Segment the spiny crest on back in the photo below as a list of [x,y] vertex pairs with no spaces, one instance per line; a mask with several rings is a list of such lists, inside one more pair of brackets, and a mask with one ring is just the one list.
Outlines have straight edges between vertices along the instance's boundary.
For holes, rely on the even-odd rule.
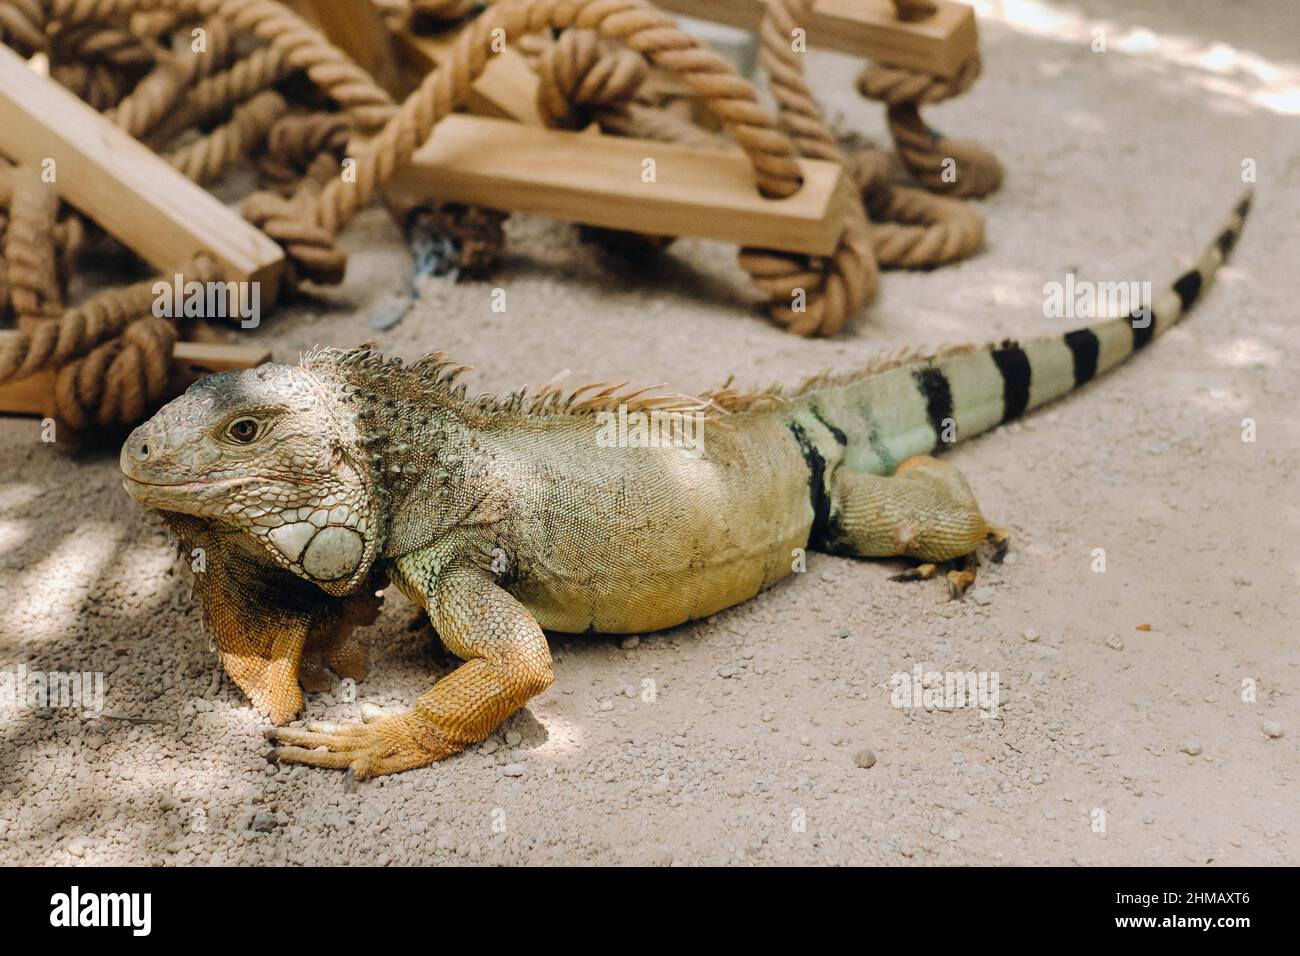
[[874,357],[862,367],[845,372],[823,372],[808,377],[792,389],[779,384],[752,390],[741,390],[731,387],[734,376],[728,378],[720,387],[707,391],[700,396],[700,400],[727,413],[763,411],[785,404],[818,389],[852,384],[874,375],[906,366],[919,365],[975,350],[980,347],[967,344],[959,344],[936,347],[916,347],[908,346]]
[[436,352],[409,363],[397,358],[387,358],[367,345],[351,349],[315,348],[302,356],[301,365],[319,376],[343,382],[351,393],[362,392],[391,399],[427,398],[444,403],[461,404],[467,401],[465,385],[456,379],[470,367],[452,361],[445,352]]
[[366,392],[388,404],[422,399],[457,408],[463,414],[491,417],[535,418],[588,415],[615,410],[702,413],[708,418],[721,418],[738,413],[770,410],[819,388],[842,386],[902,366],[921,364],[979,348],[966,344],[927,348],[906,347],[874,358],[861,368],[847,372],[814,374],[792,389],[779,385],[745,391],[732,387],[733,376],[717,388],[692,396],[674,393],[652,394],[661,384],[628,391],[629,383],[595,382],[567,391],[560,384],[568,373],[562,372],[537,389],[525,386],[501,397],[486,392],[471,399],[459,377],[471,367],[455,362],[441,350],[411,362],[386,357],[367,345],[352,349],[316,348],[302,356],[302,367],[342,383],[350,393]]
[[368,346],[348,350],[316,348],[302,356],[302,366],[316,374],[345,383],[350,393],[366,392],[387,401],[424,399],[455,407],[467,415],[498,416],[508,415],[519,418],[588,415],[624,407],[631,411],[696,412],[725,411],[705,398],[674,394],[650,394],[662,384],[626,391],[629,383],[596,382],[567,391],[560,384],[568,372],[559,374],[537,389],[525,385],[503,397],[485,393],[471,399],[459,377],[471,367],[453,361],[443,352],[436,352],[409,363],[395,357],[387,359]]

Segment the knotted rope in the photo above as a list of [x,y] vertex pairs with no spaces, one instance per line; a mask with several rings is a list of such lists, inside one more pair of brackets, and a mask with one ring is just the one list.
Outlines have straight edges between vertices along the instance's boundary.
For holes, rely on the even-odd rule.
[[[842,144],[831,135],[805,81],[790,35],[810,14],[811,0],[772,0],[762,26],[763,59],[779,109],[774,117],[727,61],[678,28],[671,17],[639,0],[504,0],[464,23],[449,56],[400,104],[301,18],[275,0],[0,0],[0,38],[26,56],[44,52],[54,78],[159,151],[194,182],[212,183],[237,159],[254,159],[262,188],[247,198],[242,212],[286,250],[288,290],[303,282],[342,282],[347,262],[336,236],[448,114],[468,100],[471,86],[504,43],[526,49],[540,78],[538,110],[555,127],[579,129],[596,122],[604,132],[699,144],[730,143],[747,154],[759,193],[779,199],[801,188],[798,156],[843,164],[862,200],[850,209],[836,252],[825,258],[746,248],[739,257],[783,326],[796,333],[831,335],[872,295],[878,264],[918,269],[969,255],[983,239],[983,221],[955,197],[985,195],[1001,177],[996,160],[975,144],[942,137],[926,128],[918,108],[965,91],[980,73],[976,57],[949,80],[875,64],[858,79],[863,95],[883,102],[902,164],[930,193],[894,185],[895,169],[887,155]],[[0,236],[4,241],[0,309],[18,317],[21,333],[0,343],[0,382],[55,368],[58,413],[76,427],[130,420],[160,395],[178,329],[151,314],[152,280],[100,294],[72,309],[63,308],[64,283],[87,226],[77,214],[60,219],[57,197],[28,170],[0,169]],[[502,212],[435,203],[434,222],[459,241],[463,271],[486,270],[502,247]],[[378,0],[388,23],[466,21],[477,7],[473,0]],[[720,134],[691,122],[689,104],[662,82],[673,73],[723,128]],[[601,242],[664,245],[671,239],[601,229]],[[182,266],[188,280],[221,279],[213,260],[202,256]],[[934,12],[927,0],[894,0],[900,20],[922,19]],[[281,83],[299,73],[338,107],[334,112],[300,82]]]
[[[739,262],[768,297],[771,316],[792,332],[831,335],[874,293],[878,267],[927,268],[970,256],[983,244],[983,220],[971,207],[894,183],[895,165],[884,152],[852,148],[849,152],[831,135],[803,77],[801,56],[792,43],[796,28],[810,16],[811,3],[772,2],[762,25],[762,56],[779,110],[779,121],[800,155],[844,164],[861,198],[861,207],[852,209],[839,248],[826,258],[750,248],[742,250]],[[646,90],[649,63],[629,50],[604,42],[595,33],[570,29],[555,39],[530,37],[524,49],[539,77],[538,110],[549,125],[577,129],[595,121],[603,132],[717,147],[720,138],[651,100]],[[878,95],[893,98],[893,133],[908,169],[933,169],[933,175],[920,177],[923,186],[958,195],[981,195],[996,186],[998,167],[988,154],[966,141],[942,140],[943,157],[930,156],[908,137],[918,98],[930,103],[967,89],[979,72],[975,59],[948,81],[884,67],[867,75],[878,83]],[[614,230],[583,229],[609,247],[637,252],[670,240]],[[900,19],[920,19],[933,13],[933,6],[921,0],[901,0],[898,11]],[[947,182],[942,161],[956,151],[960,187]]]
[[[857,78],[858,89],[864,97],[884,103],[887,108],[887,121],[898,152],[908,170],[927,190],[961,197],[981,197],[996,191],[1002,179],[1002,167],[993,154],[972,141],[946,137],[930,128],[920,116],[920,106],[940,102],[966,92],[978,77],[983,67],[979,56],[975,55],[962,64],[954,76],[945,78],[879,63],[868,65]],[[924,0],[894,0],[900,20],[921,19],[933,13],[933,6]]]

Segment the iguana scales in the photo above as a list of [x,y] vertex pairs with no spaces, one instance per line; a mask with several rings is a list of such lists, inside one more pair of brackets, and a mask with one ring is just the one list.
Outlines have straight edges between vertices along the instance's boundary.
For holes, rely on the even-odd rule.
[[[161,512],[189,551],[201,547],[205,566],[195,583],[223,663],[235,681],[277,726],[290,722],[303,707],[298,678],[313,687],[325,666],[357,679],[364,675],[364,654],[349,632],[374,617],[376,592],[390,581],[425,609],[444,644],[466,662],[434,685],[407,713],[353,726],[317,725],[269,730],[278,761],[352,770],[359,779],[430,764],[484,738],[553,680],[544,628],[562,632],[647,632],[701,618],[752,597],[788,574],[801,547],[863,557],[908,556],[922,563],[909,577],[929,577],[937,564],[956,561],[948,582],[958,594],[974,577],[969,558],[987,540],[1005,546],[1005,535],[986,521],[958,469],[933,457],[947,429],[963,439],[1012,420],[1111,369],[1172,326],[1207,289],[1240,234],[1250,195],[1194,267],[1153,299],[1148,317],[1112,318],[1066,334],[894,360],[853,375],[815,378],[796,390],[740,394],[727,388],[690,400],[590,386],[565,395],[554,385],[504,398],[469,398],[457,367],[440,354],[407,365],[364,349],[314,351],[296,366],[270,365],[203,379],[133,432],[120,453],[125,488],[138,501]],[[619,406],[631,411],[704,414],[702,447],[602,447],[598,433]]]

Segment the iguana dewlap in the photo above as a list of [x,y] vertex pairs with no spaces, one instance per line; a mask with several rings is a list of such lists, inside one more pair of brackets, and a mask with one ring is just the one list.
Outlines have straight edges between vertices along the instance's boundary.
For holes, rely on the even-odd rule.
[[[1238,237],[1250,197],[1195,266],[1154,299],[1149,314],[1103,321],[1071,333],[895,361],[854,375],[814,379],[796,391],[741,395],[726,389],[694,399],[649,398],[590,387],[565,396],[553,387],[505,398],[470,398],[443,355],[404,365],[366,350],[314,352],[298,366],[272,365],[203,379],[130,435],[120,457],[127,492],[162,513],[190,552],[201,549],[205,561],[195,583],[224,664],[239,686],[280,725],[296,717],[302,705],[298,673],[364,675],[364,657],[348,632],[374,618],[374,592],[389,580],[425,608],[445,645],[466,662],[423,694],[409,713],[362,725],[273,730],[280,761],[350,769],[362,778],[428,764],[482,739],[553,680],[544,628],[565,632],[641,632],[670,627],[746,600],[790,573],[804,548],[864,557],[907,556],[922,562],[912,577],[929,577],[937,563],[956,561],[949,585],[959,594],[973,578],[972,555],[987,538],[1004,547],[1006,537],[986,522],[959,471],[929,455],[949,442],[973,436],[1065,394],[1115,366],[1172,326],[1205,291]],[[648,419],[670,440],[649,448],[636,424]]]

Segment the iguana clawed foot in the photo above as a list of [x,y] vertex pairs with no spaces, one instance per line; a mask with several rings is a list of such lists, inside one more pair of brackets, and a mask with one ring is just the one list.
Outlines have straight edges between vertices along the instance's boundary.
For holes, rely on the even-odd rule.
[[938,570],[938,566],[934,563],[926,562],[890,577],[889,580],[899,582],[921,581],[933,579]]
[[[963,566],[945,572],[950,599],[961,599],[975,582],[976,578],[977,563],[973,556],[958,563]],[[890,577],[888,580],[902,582],[931,580],[938,574],[939,566],[935,563],[927,562]]]
[[276,745],[267,756],[269,761],[332,769],[348,769],[359,780],[427,765],[459,751],[461,747],[449,741],[435,729],[427,716],[416,710],[406,713],[359,725],[313,722],[302,728],[273,728],[266,731],[265,737]]
[[[979,559],[976,551],[952,561],[955,566],[945,573],[950,599],[961,600],[976,582]],[[926,562],[892,576],[888,580],[901,582],[931,580],[937,575],[940,563]],[[1000,528],[991,528],[985,540],[993,545],[993,550],[989,558],[994,563],[1001,563],[1008,551],[1010,538],[1008,532]]]

